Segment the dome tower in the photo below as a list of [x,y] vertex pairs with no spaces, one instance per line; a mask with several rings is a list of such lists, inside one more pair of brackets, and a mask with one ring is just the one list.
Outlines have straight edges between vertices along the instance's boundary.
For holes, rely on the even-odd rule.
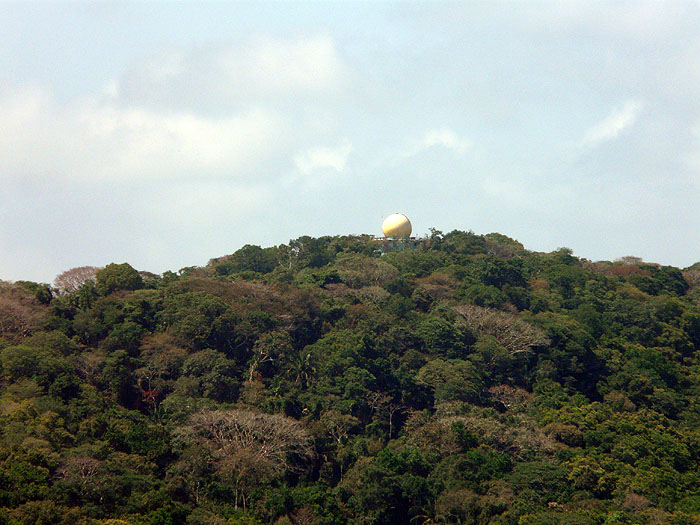
[[401,239],[410,238],[412,231],[412,226],[410,220],[404,215],[400,213],[393,213],[384,220],[382,226],[382,230],[386,238],[403,238]]

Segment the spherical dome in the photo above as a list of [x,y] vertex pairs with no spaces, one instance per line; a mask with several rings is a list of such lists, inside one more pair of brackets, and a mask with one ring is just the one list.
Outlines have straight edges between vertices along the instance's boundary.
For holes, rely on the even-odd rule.
[[406,238],[410,237],[412,230],[412,226],[410,220],[404,215],[400,213],[395,213],[388,216],[383,222],[382,227],[383,232],[386,237],[399,238]]

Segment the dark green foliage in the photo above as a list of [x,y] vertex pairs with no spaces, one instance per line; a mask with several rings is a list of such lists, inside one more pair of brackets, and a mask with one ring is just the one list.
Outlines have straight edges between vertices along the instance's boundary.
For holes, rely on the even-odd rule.
[[212,265],[218,275],[228,275],[234,273],[239,273],[248,271],[263,274],[272,272],[278,264],[278,258],[273,249],[262,249],[261,247],[253,245],[246,245],[223,260],[212,261]]
[[424,514],[429,509],[430,501],[434,488],[428,477],[430,465],[426,458],[417,449],[405,448],[395,451],[385,448],[374,458],[366,463],[358,462],[354,471],[348,472],[348,481],[341,485],[341,498],[347,498],[347,504],[357,514],[369,516],[375,523],[407,523]]
[[51,300],[53,297],[53,292],[51,288],[48,284],[42,284],[29,281],[16,281],[15,284],[23,288],[33,294],[38,301],[43,304],[50,304]]
[[47,495],[49,480],[49,472],[47,468],[33,464],[27,459],[20,456],[10,455],[4,459],[0,469],[0,505],[8,507],[14,507],[26,502],[43,498]]
[[74,290],[56,295],[48,285],[26,282],[0,283],[0,523],[111,523],[164,524],[197,523],[500,523],[697,523],[700,518],[700,290],[695,267],[684,270],[645,263],[638,259],[592,263],[563,248],[551,253],[533,253],[505,235],[433,231],[413,249],[383,254],[371,236],[302,237],[272,248],[248,245],[203,267],[190,267],[158,277],[122,264],[110,264]]
[[135,290],[143,287],[143,280],[139,272],[132,267],[127,263],[115,264],[117,263],[111,263],[96,273],[97,289],[100,294],[105,295],[120,290]]
[[502,306],[509,298],[505,292],[492,285],[485,285],[480,283],[478,284],[469,284],[462,289],[460,295],[468,302],[478,306],[498,308]]
[[192,397],[205,397],[220,401],[236,400],[240,380],[234,361],[226,358],[224,354],[211,349],[206,349],[190,355],[184,362],[181,371],[181,381],[175,383],[175,390],[183,392]]

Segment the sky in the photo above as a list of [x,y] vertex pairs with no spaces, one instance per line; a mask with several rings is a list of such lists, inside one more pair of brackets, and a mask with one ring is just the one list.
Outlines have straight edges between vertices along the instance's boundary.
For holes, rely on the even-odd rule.
[[434,229],[503,233],[537,252],[569,247],[579,257],[602,261],[633,255],[650,262],[686,267],[700,260],[700,1],[564,1],[548,2],[175,2],[0,2],[0,279],[51,282],[58,273],[77,266],[127,262],[138,269],[157,273],[205,263],[249,244],[273,246],[298,237],[365,233],[381,235],[381,220],[397,210],[409,216],[419,237]]

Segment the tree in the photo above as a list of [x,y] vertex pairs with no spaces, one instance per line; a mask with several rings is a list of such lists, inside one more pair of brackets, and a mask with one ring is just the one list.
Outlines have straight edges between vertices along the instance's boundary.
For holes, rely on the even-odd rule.
[[25,290],[15,285],[6,284],[0,281],[0,338],[4,337],[12,342],[16,342],[30,335],[39,328],[47,316],[47,308],[41,305],[35,297]]
[[101,504],[103,498],[102,493],[107,483],[107,478],[101,461],[91,457],[72,457],[67,459],[59,469],[57,473],[61,481],[60,482],[65,488],[79,496],[81,500],[86,501],[92,500]]
[[191,416],[189,427],[179,427],[175,436],[177,440],[191,446],[200,446],[210,451],[220,477],[233,483],[236,508],[241,498],[245,509],[247,492],[253,487],[279,477],[286,472],[302,470],[304,464],[312,458],[313,454],[311,436],[298,421],[281,415],[260,413],[242,410],[205,410]]
[[359,426],[360,421],[356,418],[350,415],[342,413],[336,410],[328,410],[321,415],[320,420],[324,427],[327,434],[331,437],[338,447],[342,445],[347,439],[351,430]]
[[[223,353],[210,349],[206,349],[190,355],[184,362],[181,371],[182,375],[175,385],[175,391],[188,390],[194,390],[192,393],[220,401],[234,400],[238,391],[239,381],[236,372],[235,362],[227,358]],[[186,385],[187,389],[182,388]]]
[[248,381],[252,381],[255,373],[259,371],[262,365],[269,363],[274,367],[285,354],[290,355],[293,351],[292,340],[286,332],[278,330],[262,334],[254,345],[252,350],[253,356],[249,362],[249,366]]
[[54,285],[61,294],[66,293],[71,293],[76,292],[86,281],[96,281],[97,272],[101,269],[93,266],[82,266],[67,270],[57,275],[54,281]]
[[473,363],[461,360],[451,360],[445,361],[437,359],[430,361],[417,372],[416,383],[433,388],[436,401],[475,401],[479,398],[482,382]]
[[441,317],[431,316],[424,319],[417,327],[417,332],[423,340],[429,352],[445,355],[449,357],[460,357],[465,354],[467,346],[473,342],[473,335],[467,330],[463,330],[452,322]]
[[549,341],[544,331],[522,320],[519,316],[505,312],[473,305],[460,305],[454,309],[459,314],[464,325],[478,336],[489,335],[493,336],[499,344],[506,348],[512,354],[530,351],[534,348],[548,345]]
[[211,261],[217,274],[226,275],[248,271],[263,273],[268,273],[273,271],[278,264],[277,256],[272,249],[263,249],[259,246],[255,245],[245,245],[240,249],[233,253],[232,255]]
[[424,516],[434,497],[434,485],[426,478],[431,469],[426,454],[414,448],[405,446],[394,450],[384,448],[373,458],[363,458],[355,464],[345,477],[340,485],[342,495],[348,498],[347,504],[364,523],[412,523]]
[[338,270],[338,274],[342,281],[352,288],[359,288],[367,286],[383,286],[395,279],[398,275],[397,269],[388,263],[379,259],[359,254],[348,253],[339,255],[336,262],[336,266]]
[[118,290],[135,290],[143,287],[143,279],[139,272],[127,263],[115,264],[117,263],[110,263],[104,268],[96,272],[97,287],[99,294],[106,295]]

